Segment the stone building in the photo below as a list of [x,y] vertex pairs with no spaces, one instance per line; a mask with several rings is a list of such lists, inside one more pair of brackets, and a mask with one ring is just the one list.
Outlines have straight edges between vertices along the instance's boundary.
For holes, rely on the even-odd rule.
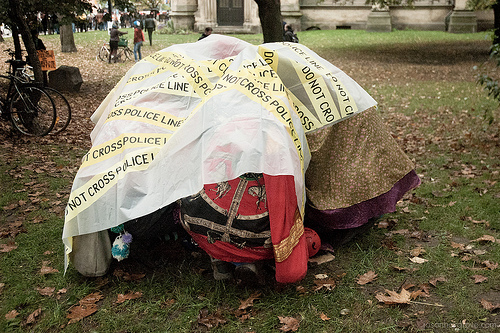
[[[493,28],[493,10],[476,12],[466,10],[466,0],[415,0],[413,6],[392,6],[388,8],[373,8],[363,0],[281,0],[281,13],[284,21],[291,24],[296,31],[311,29],[365,29],[369,31],[390,31],[394,29],[433,30],[455,32],[474,32]],[[171,9],[170,16],[176,28],[188,29],[202,32],[206,26],[212,27],[216,33],[261,33],[260,21],[258,15],[258,7],[254,0],[171,0]]]

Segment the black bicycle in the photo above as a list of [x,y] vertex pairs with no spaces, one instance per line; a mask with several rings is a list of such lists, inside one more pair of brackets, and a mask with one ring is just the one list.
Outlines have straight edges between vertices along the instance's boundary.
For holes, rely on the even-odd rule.
[[[66,98],[62,93],[55,89],[50,87],[44,86],[43,88],[49,95],[52,99],[55,105],[56,109],[56,118],[54,126],[52,130],[49,134],[54,135],[59,133],[65,130],[68,126],[71,120],[72,112],[70,104]],[[34,77],[33,70],[32,66],[26,64],[22,67],[10,65],[9,68],[9,72],[14,74],[16,77],[20,78],[23,82],[30,83],[34,83]],[[14,52],[10,50],[6,50],[12,58],[11,60],[14,60]]]
[[[123,62],[127,60],[133,60],[134,56],[133,52],[128,46],[128,40],[124,38],[120,38],[118,46],[117,52],[113,59],[113,62]],[[107,61],[109,60],[110,50],[109,42],[104,41],[98,52],[96,56],[96,60]],[[122,59],[122,54],[124,56]]]
[[8,87],[5,96],[0,96],[0,116],[4,119],[11,120],[13,127],[23,134],[34,136],[43,136],[48,134],[53,128],[56,121],[56,107],[53,100],[45,90],[35,83],[29,83],[25,82],[20,78],[15,76],[16,69],[26,65],[25,61],[17,59],[10,59],[6,61],[10,64],[10,69],[7,75],[0,75],[0,78],[9,80]]

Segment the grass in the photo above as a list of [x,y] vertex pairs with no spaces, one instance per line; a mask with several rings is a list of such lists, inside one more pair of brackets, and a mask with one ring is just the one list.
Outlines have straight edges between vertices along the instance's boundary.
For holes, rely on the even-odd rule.
[[[72,268],[63,276],[63,249],[61,239],[65,203],[81,158],[90,146],[89,134],[93,126],[87,119],[132,63],[109,65],[94,61],[100,41],[108,39],[105,32],[75,33],[78,53],[64,54],[58,52],[58,35],[42,36],[45,44],[55,50],[58,64],[78,65],[85,82],[80,93],[68,94],[76,115],[69,129],[57,137],[31,139],[11,134],[9,124],[0,124],[2,143],[0,169],[0,244],[16,244],[17,249],[0,254],[0,332],[205,332],[209,329],[199,323],[202,310],[207,309],[209,318],[227,321],[210,330],[216,332],[279,332],[279,317],[301,318],[299,332],[454,332],[453,324],[462,331],[493,332],[500,321],[496,311],[488,311],[479,304],[483,298],[494,304],[500,304],[498,269],[486,269],[484,262],[500,263],[500,190],[498,185],[500,168],[499,115],[497,102],[489,98],[475,82],[475,66],[488,61],[489,34],[451,34],[439,32],[397,31],[390,33],[339,30],[299,32],[300,41],[353,77],[378,101],[380,112],[401,147],[415,163],[423,184],[399,202],[397,212],[382,217],[391,227],[374,229],[334,252],[334,261],[310,268],[305,279],[297,284],[277,287],[271,284],[258,290],[241,288],[213,280],[206,255],[185,250],[177,243],[167,246],[161,254],[153,253],[145,258],[138,255],[128,262],[114,263],[112,272],[103,278],[83,278]],[[428,297],[421,296],[409,305],[390,306],[378,302],[374,295],[390,290],[399,292],[404,284],[412,291],[422,288],[428,291]],[[98,312],[75,323],[68,324],[67,314],[83,297],[98,291],[105,297],[98,303]],[[147,55],[173,44],[197,41],[198,34],[174,35],[155,34],[152,47],[146,42],[142,52]],[[327,274],[336,281],[335,289],[314,291],[316,274]],[[262,293],[244,319],[236,313],[240,304],[256,292]],[[371,270],[378,274],[377,279],[366,285],[356,284],[357,277]],[[420,246],[426,251],[420,256],[430,261],[420,264],[411,263],[411,251]],[[141,291],[142,297],[116,304],[118,294]],[[145,274],[141,279],[129,281],[114,269]],[[236,35],[254,44],[262,43],[262,35]],[[487,125],[483,117],[487,110],[497,117],[493,124]],[[56,268],[59,272],[43,275],[39,272],[43,266]],[[47,287],[55,288],[51,295],[43,297],[38,290]],[[473,275],[482,275],[488,278],[484,283],[474,283]],[[489,234],[498,242],[473,241]],[[41,313],[29,324],[29,316],[40,307]],[[18,313],[12,320],[5,316],[14,310]],[[444,277],[432,286],[430,280]],[[494,69],[488,62],[484,68]],[[8,41],[1,48],[9,48]]]

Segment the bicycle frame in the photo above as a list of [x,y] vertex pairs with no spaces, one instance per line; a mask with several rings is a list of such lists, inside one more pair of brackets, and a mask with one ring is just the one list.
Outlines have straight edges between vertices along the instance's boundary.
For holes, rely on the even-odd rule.
[[[0,79],[1,78],[9,80],[9,84],[5,97],[1,96],[0,97],[2,101],[2,104],[5,104],[5,102],[9,101],[16,92],[19,92],[19,88],[17,86],[15,82],[16,78],[11,74],[10,73],[7,75],[0,75]],[[10,112],[6,107],[4,112],[2,109],[2,113],[6,113]]]
[[[123,46],[119,45],[115,57],[117,59],[120,61],[132,60],[130,56],[134,53],[133,52],[128,46]],[[107,61],[109,60],[109,56],[111,51],[109,46],[109,42],[104,41],[100,48],[99,49],[98,53],[96,56],[96,60]],[[124,60],[120,60],[122,56],[126,56]]]

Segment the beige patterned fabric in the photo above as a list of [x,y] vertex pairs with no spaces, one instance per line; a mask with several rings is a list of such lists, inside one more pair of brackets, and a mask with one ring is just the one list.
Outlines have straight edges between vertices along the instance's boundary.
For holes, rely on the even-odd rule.
[[394,139],[376,110],[372,108],[337,124],[307,135],[307,139],[311,152],[311,161],[306,172],[306,187],[308,203],[313,207],[320,210],[328,210],[348,207],[375,197],[389,191],[394,185],[398,181],[414,168],[413,164]]

